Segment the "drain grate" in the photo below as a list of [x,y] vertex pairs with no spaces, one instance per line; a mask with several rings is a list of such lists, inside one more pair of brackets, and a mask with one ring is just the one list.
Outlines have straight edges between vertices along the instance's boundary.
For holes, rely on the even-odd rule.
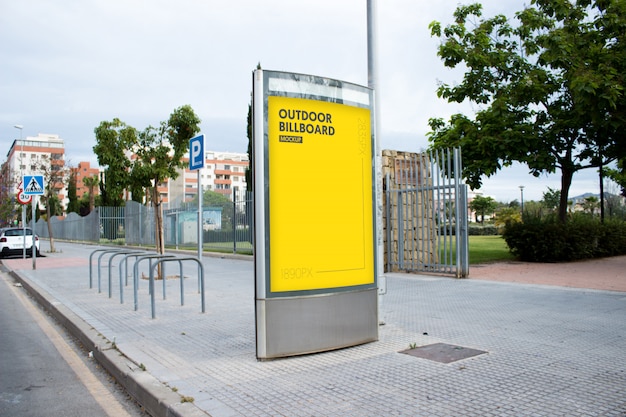
[[412,356],[435,361],[442,363],[450,363],[471,357],[487,353],[488,352],[475,349],[467,348],[460,346],[453,345],[442,343],[435,343],[437,344],[426,345],[402,351],[399,353],[407,354]]

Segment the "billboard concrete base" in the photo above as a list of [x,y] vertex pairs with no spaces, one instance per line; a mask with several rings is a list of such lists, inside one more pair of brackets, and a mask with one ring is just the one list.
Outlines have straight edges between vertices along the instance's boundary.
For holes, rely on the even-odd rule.
[[378,340],[378,289],[361,290],[324,294],[256,300],[257,334],[257,359],[268,359],[307,354],[342,348],[370,342]]

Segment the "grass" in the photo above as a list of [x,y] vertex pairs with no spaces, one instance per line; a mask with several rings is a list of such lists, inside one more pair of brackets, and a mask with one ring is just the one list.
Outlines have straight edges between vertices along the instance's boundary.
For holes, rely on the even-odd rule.
[[509,261],[515,260],[515,257],[511,254],[505,241],[501,236],[469,236],[469,258],[470,264],[478,264],[498,262]]
[[[514,256],[510,254],[508,247],[502,236],[469,236],[469,258],[470,264],[479,264],[511,261],[515,260]],[[232,253],[233,246],[233,242],[204,242],[203,246],[205,251],[210,251],[228,253]],[[241,254],[252,254],[252,245],[246,241],[237,242],[237,252]],[[197,249],[197,247],[189,246],[189,248]]]

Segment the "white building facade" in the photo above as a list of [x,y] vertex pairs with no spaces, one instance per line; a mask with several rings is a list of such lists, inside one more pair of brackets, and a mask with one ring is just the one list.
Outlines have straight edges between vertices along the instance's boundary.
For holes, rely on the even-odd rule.
[[44,175],[44,180],[51,178],[57,179],[52,186],[63,206],[66,207],[68,203],[66,181],[61,179],[63,173],[65,169],[65,151],[64,140],[55,134],[44,134],[40,133],[36,136],[31,136],[21,139],[15,139],[7,155],[7,167],[3,171],[3,175],[8,176],[2,180],[9,184],[14,184],[16,194],[23,175]]

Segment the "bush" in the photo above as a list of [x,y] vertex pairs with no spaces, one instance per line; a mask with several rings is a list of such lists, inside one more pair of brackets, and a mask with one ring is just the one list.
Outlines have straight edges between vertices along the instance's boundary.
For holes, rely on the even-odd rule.
[[575,215],[565,223],[552,216],[544,218],[525,215],[523,223],[510,223],[506,225],[503,236],[513,255],[524,261],[537,262],[559,262],[620,255],[626,254],[626,221],[608,220],[602,223],[596,218],[586,215]]
[[484,225],[480,226],[476,225],[470,225],[468,228],[468,236],[490,236],[499,235],[500,233],[497,227],[492,224]]
[[[496,226],[492,224],[486,225],[468,225],[468,236],[491,236],[500,234],[500,230]],[[454,236],[456,233],[456,228],[454,224],[450,225],[444,226],[439,226],[439,232],[442,236],[446,235],[450,235]]]

